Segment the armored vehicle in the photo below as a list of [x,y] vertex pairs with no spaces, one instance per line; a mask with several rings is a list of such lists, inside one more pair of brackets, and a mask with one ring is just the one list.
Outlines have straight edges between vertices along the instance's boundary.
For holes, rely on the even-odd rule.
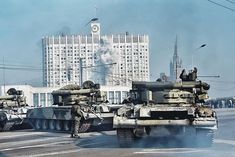
[[23,95],[23,92],[20,90],[16,90],[15,88],[11,88],[7,91],[7,95],[3,96],[0,96],[0,131],[3,131],[10,130],[13,126],[22,124],[23,123],[26,116],[26,113],[28,108],[26,103],[25,98]]
[[211,146],[213,139],[213,133],[216,128],[217,130],[217,120],[216,113],[210,107],[205,105],[204,103],[208,96],[207,92],[210,87],[208,83],[196,80],[196,74],[192,72],[183,77],[182,81],[178,82],[163,82],[159,81],[153,82],[133,82],[130,97],[125,101],[125,105],[119,109],[114,117],[113,122],[114,128],[116,128],[118,140],[121,147],[130,147],[136,140],[148,135],[159,137],[168,137],[182,140],[182,143],[189,144],[195,146]]
[[111,105],[101,97],[101,93],[99,84],[95,84],[91,81],[85,81],[81,87],[75,84],[71,85],[67,85],[59,89],[52,92],[53,100],[53,105],[48,107],[39,107],[32,109],[27,112],[27,119],[32,127],[37,130],[41,130],[63,132],[70,132],[72,123],[71,116],[71,109],[72,105],[74,105],[76,101],[79,101],[79,104],[82,104],[82,113],[83,115],[79,132],[84,132],[98,129],[102,129],[106,130],[113,129],[112,125],[113,119],[114,114],[112,113],[122,106],[118,105]]

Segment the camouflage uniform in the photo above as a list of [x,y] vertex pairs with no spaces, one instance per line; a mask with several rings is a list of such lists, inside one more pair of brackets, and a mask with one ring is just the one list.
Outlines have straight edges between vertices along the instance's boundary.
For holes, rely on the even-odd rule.
[[71,137],[77,137],[79,138],[78,134],[80,123],[82,116],[81,106],[77,103],[73,105],[71,109],[72,123],[71,133]]

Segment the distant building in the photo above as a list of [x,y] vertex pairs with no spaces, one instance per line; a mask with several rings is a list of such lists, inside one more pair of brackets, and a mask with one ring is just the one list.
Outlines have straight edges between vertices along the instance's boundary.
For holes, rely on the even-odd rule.
[[170,81],[176,82],[174,81],[179,81],[179,77],[183,69],[182,62],[183,61],[179,58],[177,50],[177,37],[176,37],[174,49],[173,59],[170,63]]
[[49,87],[57,87],[72,83],[80,84],[80,77],[83,80],[90,80],[103,85],[123,85],[121,86],[131,85],[131,81],[149,81],[149,39],[148,35],[130,35],[129,33],[113,35],[101,35],[101,30],[100,23],[95,19],[90,22],[91,30],[91,35],[64,35],[43,37],[42,41],[43,49],[43,85]]

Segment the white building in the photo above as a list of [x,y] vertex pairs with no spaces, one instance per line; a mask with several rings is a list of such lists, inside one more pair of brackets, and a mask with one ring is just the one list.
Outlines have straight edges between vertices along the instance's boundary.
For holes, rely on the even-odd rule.
[[131,84],[131,81],[149,81],[149,37],[146,35],[130,35],[129,33],[113,35],[101,35],[101,27],[97,20],[93,20],[91,23],[91,35],[67,35],[57,36],[43,37],[42,41],[43,49],[43,80],[44,86],[51,87],[57,87],[72,83],[80,84],[80,77],[84,80],[91,80],[102,85],[120,85],[125,86]]
[[[58,87],[33,87],[29,85],[9,85],[5,86],[0,86],[0,96],[4,96],[8,89],[13,88],[14,88],[17,90],[22,90],[26,98],[26,102],[29,106],[33,106],[37,107],[42,106],[40,107],[51,106],[53,102],[52,94],[51,94],[53,90],[56,90],[60,88]],[[121,103],[128,95],[128,93],[130,89],[129,87],[119,86],[101,86],[100,91],[101,89],[102,96],[106,97],[109,102],[109,103],[116,104]]]

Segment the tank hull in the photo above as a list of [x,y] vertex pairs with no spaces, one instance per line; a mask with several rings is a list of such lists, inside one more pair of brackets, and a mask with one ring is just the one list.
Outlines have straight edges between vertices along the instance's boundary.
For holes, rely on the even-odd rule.
[[19,128],[24,125],[25,126],[27,126],[25,119],[26,117],[26,113],[28,109],[29,108],[20,107],[22,108],[13,109],[15,110],[11,109],[1,109],[0,112],[0,131],[7,131],[12,129],[13,128]]
[[194,117],[195,107],[173,107],[165,105],[157,105],[154,107],[143,106],[138,109],[138,115],[133,115],[129,117],[125,116],[121,116],[121,112],[119,115],[115,115],[113,121],[114,128],[125,127],[131,128],[135,128],[139,126],[169,126],[173,125],[180,126],[188,126],[201,127],[211,129],[217,129],[217,120],[216,116],[214,117]]
[[187,146],[191,145],[196,146],[210,146],[213,142],[214,131],[218,128],[217,118],[214,112],[213,116],[204,117],[194,116],[197,109],[193,106],[181,106],[181,107],[162,105],[155,105],[147,106],[141,105],[137,105],[132,107],[125,106],[118,110],[117,114],[113,117],[113,126],[117,131],[117,136],[119,143],[121,147],[131,147],[137,143],[137,139],[144,137],[145,135],[149,135],[153,137],[161,137],[175,139],[180,139],[183,143],[187,143]]
[[[71,132],[72,119],[71,114],[71,106],[54,106],[50,107],[44,107],[36,108],[29,110],[28,110],[27,114],[27,118],[26,118],[29,124],[36,130],[46,131],[65,132]],[[104,130],[112,130],[113,128],[113,117],[115,115],[111,112],[97,112],[95,113],[85,112],[81,122],[81,124],[79,132],[97,131]]]

